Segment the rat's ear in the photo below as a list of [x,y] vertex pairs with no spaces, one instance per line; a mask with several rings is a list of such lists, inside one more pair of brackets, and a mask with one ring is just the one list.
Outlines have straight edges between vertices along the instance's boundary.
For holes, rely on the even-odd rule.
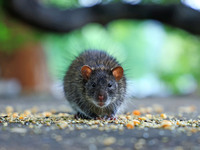
[[84,79],[87,80],[90,78],[92,71],[92,70],[89,66],[85,65],[83,67],[82,65],[81,72],[81,73]]
[[123,68],[120,66],[119,66],[115,67],[115,68],[111,70],[113,75],[114,76],[116,81],[119,81],[123,76]]

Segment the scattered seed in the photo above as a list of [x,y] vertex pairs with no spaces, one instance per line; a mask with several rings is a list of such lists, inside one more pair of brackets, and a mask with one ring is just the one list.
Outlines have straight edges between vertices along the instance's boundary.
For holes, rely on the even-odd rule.
[[148,119],[152,119],[152,115],[150,114],[146,114],[146,116]]
[[129,129],[133,129],[134,127],[134,123],[130,122],[126,124],[126,127]]
[[160,117],[164,119],[168,118],[167,117],[167,115],[162,113],[161,115],[160,113]]
[[138,110],[134,110],[132,113],[133,115],[140,116],[141,114],[142,113]]
[[140,125],[140,121],[136,120],[133,120],[134,125]]
[[[148,108],[143,107],[126,114],[122,114],[118,116],[116,120],[105,120],[107,119],[99,120],[92,120],[78,119],[74,119],[74,115],[64,112],[60,113],[53,110],[42,112],[38,111],[38,107],[35,107],[21,111],[22,113],[17,112],[13,112],[14,108],[11,106],[7,106],[4,113],[0,113],[0,122],[3,126],[2,129],[12,128],[14,123],[19,125],[18,127],[23,128],[21,129],[26,129],[25,126],[29,128],[35,133],[40,133],[42,132],[40,128],[48,126],[47,130],[64,129],[69,132],[74,130],[91,129],[97,129],[101,131],[105,131],[116,130],[122,131],[128,129],[133,129],[135,128],[144,129],[145,133],[142,137],[148,138],[148,134],[146,134],[146,129],[153,128],[175,129],[181,132],[187,132],[187,136],[191,136],[193,133],[200,132],[200,119],[195,120],[191,119],[189,120],[185,119],[181,113],[177,114],[179,120],[174,116],[168,116],[160,110],[163,107],[155,105],[157,106],[148,107]],[[193,106],[188,106],[186,107],[187,112],[192,112],[197,109]],[[11,133],[12,132],[24,132],[19,129],[12,129]],[[160,114],[155,114],[156,111]],[[151,114],[152,111],[154,114]],[[141,146],[139,143],[139,147]],[[59,142],[59,137],[58,140]]]
[[131,119],[131,116],[129,115],[126,116],[127,119]]
[[18,116],[18,113],[14,112],[16,113],[13,113],[12,117],[15,118],[19,117]]
[[161,127],[164,128],[168,128],[172,126],[172,123],[171,122],[167,120],[163,120],[161,123]]
[[139,117],[138,119],[140,120],[144,120],[143,121],[148,119],[145,117]]

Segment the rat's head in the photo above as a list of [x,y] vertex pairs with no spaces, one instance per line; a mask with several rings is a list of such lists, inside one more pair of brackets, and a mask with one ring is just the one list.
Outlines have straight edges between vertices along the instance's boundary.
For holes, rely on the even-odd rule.
[[123,68],[120,66],[118,66],[112,69],[108,70],[99,68],[100,69],[93,69],[90,67],[86,65],[84,65],[81,69],[81,73],[85,83],[85,87],[86,99],[94,104],[98,107],[102,107],[102,108],[107,106],[111,103],[117,100],[118,88],[118,82],[122,79],[123,75]]

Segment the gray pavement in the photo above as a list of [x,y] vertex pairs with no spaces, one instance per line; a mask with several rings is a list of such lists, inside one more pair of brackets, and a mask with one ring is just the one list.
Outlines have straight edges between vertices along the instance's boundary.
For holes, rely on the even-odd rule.
[[[200,150],[200,132],[183,132],[178,129],[171,130],[161,129],[145,128],[141,129],[137,127],[131,130],[125,129],[121,131],[117,130],[113,130],[101,131],[97,129],[84,129],[80,130],[76,129],[72,130],[64,129],[58,129],[52,130],[52,126],[43,126],[34,130],[30,128],[25,124],[23,125],[19,123],[8,123],[8,126],[4,126],[0,122],[0,150],[56,150],[83,150],[81,149],[96,150],[100,149],[107,150],[127,150],[140,149],[155,150],[159,149],[168,150]],[[131,111],[140,107],[151,108],[155,104],[163,107],[164,111],[167,115],[173,115],[178,117],[179,111],[183,108],[196,107],[194,112],[185,113],[185,115],[180,117],[180,119],[194,119],[199,120],[200,104],[200,98],[190,97],[177,97],[173,98],[160,98],[138,99],[131,99],[131,105],[126,110]],[[0,113],[5,112],[5,108],[9,105],[13,107],[15,111],[19,112],[37,106],[39,111],[49,111],[53,109],[59,112],[69,112],[70,110],[67,105],[67,102],[63,99],[57,99],[51,96],[25,96],[17,98],[0,98]],[[15,128],[25,129],[26,133],[24,130],[14,131]]]

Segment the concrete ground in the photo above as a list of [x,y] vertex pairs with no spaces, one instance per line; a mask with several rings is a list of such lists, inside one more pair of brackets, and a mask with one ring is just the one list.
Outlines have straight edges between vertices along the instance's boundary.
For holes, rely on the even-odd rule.
[[[123,131],[116,130],[101,131],[97,129],[85,129],[77,130],[79,129],[72,130],[62,129],[52,130],[51,127],[43,126],[34,130],[25,125],[18,123],[9,123],[6,127],[0,122],[0,150],[69,150],[81,150],[85,149],[92,150],[96,150],[100,149],[107,150],[127,150],[140,149],[155,150],[159,149],[166,150],[200,150],[200,132],[182,132],[178,129],[169,130],[163,129],[145,128],[141,129],[137,127],[131,130],[125,128]],[[163,112],[169,115],[178,116],[180,111],[190,111],[190,108],[196,108],[195,111],[187,112],[179,118],[183,120],[188,119],[199,120],[200,104],[200,98],[190,97],[177,97],[173,98],[160,98],[138,99],[130,99],[131,102],[128,106],[127,111],[131,111],[142,107],[151,109],[155,105],[159,105],[163,108]],[[49,111],[53,109],[59,112],[66,112],[70,111],[65,100],[63,99],[57,99],[51,96],[33,96],[25,96],[17,98],[0,98],[0,112],[3,113],[8,105],[13,107],[15,111],[20,112],[27,109],[31,109],[33,107],[37,107],[39,111]],[[14,130],[19,128],[22,130]],[[0,119],[3,119],[2,115]]]

